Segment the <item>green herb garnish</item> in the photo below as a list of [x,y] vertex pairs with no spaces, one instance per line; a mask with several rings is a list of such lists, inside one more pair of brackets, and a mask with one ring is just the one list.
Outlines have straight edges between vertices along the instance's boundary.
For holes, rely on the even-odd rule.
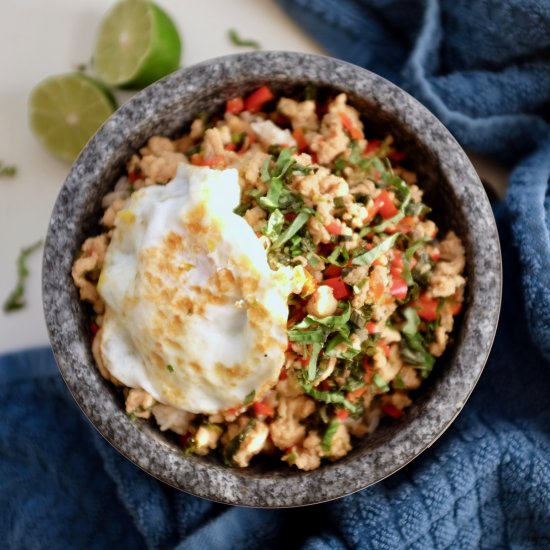
[[25,292],[25,282],[29,275],[29,271],[26,263],[28,258],[31,254],[42,246],[42,239],[34,244],[26,248],[22,249],[17,259],[18,280],[16,286],[4,303],[3,307],[3,311],[7,313],[22,309],[26,304],[24,296]]
[[305,382],[301,382],[301,386],[305,393],[318,400],[326,403],[339,404],[343,406],[351,412],[354,413],[358,410],[357,406],[352,403],[345,398],[342,394],[337,392],[321,391],[317,390],[309,383]]
[[401,233],[395,233],[395,234],[381,242],[381,243],[370,250],[352,259],[352,264],[355,265],[365,266],[369,266],[377,259],[390,250],[395,243],[398,237],[401,236]]
[[340,424],[339,420],[331,420],[323,437],[322,442],[322,448],[325,454],[330,453],[331,448],[331,444]]
[[253,390],[245,397],[243,405],[248,405],[252,403],[254,401],[255,395],[255,390]]
[[0,161],[0,177],[7,177],[5,178],[13,177],[17,174],[17,170],[16,166],[12,165],[8,165],[6,164],[2,161]]
[[228,444],[224,450],[223,455],[224,461],[227,466],[233,465],[233,460],[234,456],[238,451],[240,447],[255,426],[256,424],[256,419],[252,418],[240,433],[231,440]]
[[248,47],[256,49],[261,49],[260,45],[257,41],[250,39],[244,39],[240,37],[236,30],[230,29],[228,32],[229,39],[233,45],[241,47]]
[[169,372],[173,373],[175,369],[174,368],[171,364],[167,364],[166,367],[166,368]]

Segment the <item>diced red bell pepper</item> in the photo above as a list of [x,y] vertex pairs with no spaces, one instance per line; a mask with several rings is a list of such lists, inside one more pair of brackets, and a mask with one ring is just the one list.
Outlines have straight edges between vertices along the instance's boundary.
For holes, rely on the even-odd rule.
[[257,415],[261,415],[265,416],[272,417],[276,414],[273,408],[267,404],[262,402],[255,402],[253,405],[253,409],[255,414]]
[[369,321],[366,326],[367,331],[369,334],[373,334],[376,333],[376,323]]
[[412,303],[413,307],[417,310],[419,317],[429,322],[436,321],[437,315],[438,300],[428,297],[424,292]]
[[237,147],[235,143],[229,143],[223,148],[227,151],[235,151]]
[[398,209],[394,204],[389,194],[386,190],[383,190],[374,201],[374,204],[377,211],[382,217],[385,220],[390,219],[398,213]]
[[298,151],[303,151],[308,148],[308,143],[306,140],[303,130],[300,128],[296,128],[292,133],[292,135],[295,140],[297,145]]
[[226,113],[235,114],[235,115],[241,113],[244,109],[244,101],[242,97],[236,97],[229,99],[226,103]]
[[381,340],[378,345],[383,352],[388,359],[391,353],[391,349],[390,347],[385,341]]
[[401,161],[406,157],[406,153],[402,151],[393,150],[388,154],[388,158],[393,162],[397,163]]
[[352,139],[362,139],[363,135],[362,131],[354,125],[350,118],[344,113],[340,113],[340,119],[342,124],[349,134]]
[[244,109],[250,112],[256,112],[260,110],[264,104],[272,100],[274,96],[269,87],[264,85],[253,92],[245,98],[244,103]]
[[380,148],[381,142],[380,140],[376,139],[371,139],[373,140],[369,140],[364,150],[364,154],[367,155],[373,154]]
[[330,264],[325,270],[323,274],[324,278],[327,279],[338,277],[341,275],[342,271],[342,267],[332,264]]
[[397,277],[399,278],[392,278],[392,283],[390,287],[390,293],[396,298],[401,300],[406,298],[408,291],[408,285],[404,279]]
[[338,419],[343,422],[343,421],[347,419],[349,415],[349,411],[346,409],[336,409],[336,411],[335,413]]
[[462,303],[451,303],[453,302],[449,303],[450,307],[451,313],[453,316],[457,315],[461,312],[462,308]]
[[350,294],[349,289],[346,284],[341,277],[335,277],[333,278],[325,279],[321,284],[331,287],[333,291],[334,299],[340,300],[349,298]]
[[347,400],[353,403],[357,401],[362,395],[368,391],[369,387],[370,386],[366,385],[351,391],[347,392],[346,396]]
[[128,173],[128,179],[131,184],[135,183],[139,178],[137,171],[133,170]]
[[327,231],[331,234],[334,235],[340,235],[342,232],[342,226],[336,222],[334,221],[332,222],[326,226]]
[[394,405],[390,403],[386,403],[382,408],[383,412],[389,416],[395,419],[399,419],[403,417],[405,412],[401,410],[394,406]]
[[280,373],[279,378],[279,380],[283,380],[287,379],[288,375],[286,368],[283,368]]
[[99,327],[93,320],[90,324],[90,329],[93,336],[95,337],[98,331],[99,331]]
[[223,155],[217,155],[210,159],[205,159],[203,155],[199,153],[192,155],[190,160],[192,164],[196,166],[218,167],[224,167],[226,163],[225,156]]

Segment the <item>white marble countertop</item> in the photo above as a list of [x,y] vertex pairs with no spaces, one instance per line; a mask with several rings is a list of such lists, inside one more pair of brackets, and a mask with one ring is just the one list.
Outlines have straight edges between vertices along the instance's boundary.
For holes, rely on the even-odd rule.
[[[2,74],[0,81],[0,161],[18,166],[17,177],[0,180],[0,302],[4,301],[16,282],[16,260],[20,249],[44,237],[53,203],[69,169],[68,165],[52,157],[41,148],[31,133],[28,126],[27,100],[32,87],[45,77],[74,70],[78,64],[86,63],[90,60],[99,21],[115,0],[0,0],[0,55]],[[179,0],[155,0],[170,13],[179,27],[184,44],[182,64],[187,66],[209,58],[246,50],[232,45],[227,36],[228,29],[235,28],[243,38],[258,39],[263,49],[290,50],[317,53],[324,53],[272,0],[203,0],[199,2],[183,2]],[[9,315],[0,310],[0,353],[48,343],[41,302],[41,253],[36,253],[29,260],[30,275],[27,282],[27,307]],[[482,177],[502,188],[507,175],[492,164],[475,160]],[[123,102],[127,94],[119,97]]]

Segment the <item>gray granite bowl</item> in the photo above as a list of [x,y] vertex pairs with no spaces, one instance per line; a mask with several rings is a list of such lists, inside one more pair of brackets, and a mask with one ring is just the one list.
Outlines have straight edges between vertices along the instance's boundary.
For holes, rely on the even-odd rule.
[[[43,290],[45,313],[52,345],[61,373],[78,404],[97,430],[124,456],[153,476],[181,490],[206,498],[235,505],[282,507],[306,505],[334,499],[366,487],[394,473],[430,446],[454,420],[472,391],[484,367],[497,326],[501,293],[501,259],[496,227],[487,197],[475,172],[463,151],[443,125],[413,98],[381,77],[352,65],[328,57],[282,52],[259,52],[214,59],[177,72],[146,89],[120,108],[89,142],[71,170],[54,207],[45,246]],[[213,457],[183,456],[173,439],[146,421],[131,421],[124,412],[123,400],[114,387],[100,376],[92,358],[87,319],[71,277],[71,265],[85,237],[97,232],[101,200],[124,171],[126,161],[152,134],[177,135],[186,130],[197,113],[220,111],[228,98],[244,94],[267,82],[275,92],[289,94],[311,82],[320,88],[346,92],[353,103],[365,116],[370,128],[383,134],[391,132],[419,175],[436,221],[444,229],[452,228],[462,237],[467,253],[467,287],[465,307],[456,328],[454,342],[440,360],[401,421],[385,420],[373,435],[360,441],[347,457],[310,472],[297,471],[281,463],[257,460],[247,469],[230,469]]]

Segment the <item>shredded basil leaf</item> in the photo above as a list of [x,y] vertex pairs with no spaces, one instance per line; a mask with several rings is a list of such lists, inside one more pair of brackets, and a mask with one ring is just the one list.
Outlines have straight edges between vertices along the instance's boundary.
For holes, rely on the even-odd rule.
[[2,161],[0,161],[0,177],[11,178],[9,177],[14,177],[17,173],[17,167],[13,165],[8,165],[6,164]]
[[383,392],[387,392],[391,389],[390,388],[388,384],[378,373],[374,373],[372,379],[375,385]]
[[267,223],[264,230],[264,234],[268,237],[273,241],[279,238],[284,224],[284,216],[279,209],[275,209],[270,215]]
[[354,413],[357,411],[357,406],[349,401],[341,394],[336,392],[320,391],[313,388],[311,384],[305,382],[301,382],[301,386],[305,393],[318,400],[327,403],[338,404],[342,405],[351,412]]
[[254,401],[255,395],[255,390],[252,390],[245,398],[243,403],[244,405],[248,405]]
[[7,313],[21,309],[26,305],[25,296],[25,282],[29,275],[29,271],[27,265],[27,260],[30,255],[42,246],[42,239],[32,245],[21,250],[16,262],[18,274],[18,279],[15,287],[6,300],[3,305],[3,311]]
[[175,369],[174,368],[171,364],[167,364],[166,367],[166,368],[169,372],[173,373]]
[[317,365],[318,357],[322,347],[322,343],[314,343],[312,346],[311,356],[308,365],[308,369],[307,376],[309,381],[313,381],[316,377],[317,373]]
[[256,419],[252,418],[242,431],[233,438],[229,443],[224,450],[223,455],[224,461],[226,465],[232,465],[234,456],[238,451],[240,447],[255,426],[256,424]]
[[255,40],[249,39],[242,39],[239,35],[236,30],[230,29],[228,32],[229,39],[233,45],[241,47],[248,47],[256,49],[261,49],[260,43]]
[[364,253],[353,258],[351,263],[354,265],[370,266],[373,262],[381,256],[389,251],[395,243],[398,237],[402,235],[401,233],[396,233],[383,241],[378,245]]
[[325,433],[322,440],[322,448],[325,454],[330,453],[331,449],[331,444],[340,424],[339,420],[333,419],[329,424]]
[[291,223],[289,226],[272,245],[272,249],[276,249],[281,246],[298,232],[305,224],[311,216],[311,211],[308,209],[303,209]]

